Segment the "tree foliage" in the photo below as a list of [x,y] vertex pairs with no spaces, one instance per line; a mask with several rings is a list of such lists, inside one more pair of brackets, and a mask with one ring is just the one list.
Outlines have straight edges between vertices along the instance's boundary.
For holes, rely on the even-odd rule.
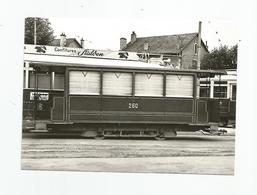
[[229,47],[225,45],[222,45],[218,48],[214,48],[210,53],[206,54],[201,62],[201,65],[202,69],[236,69],[237,67],[237,54],[238,46],[236,45],[229,48]]
[[54,31],[49,20],[45,18],[37,18],[29,17],[25,19],[25,41],[24,39],[25,44],[34,44],[34,23],[36,19],[36,40],[37,40],[36,44],[39,45],[50,45],[51,43],[54,39],[55,38],[53,34],[54,32]]

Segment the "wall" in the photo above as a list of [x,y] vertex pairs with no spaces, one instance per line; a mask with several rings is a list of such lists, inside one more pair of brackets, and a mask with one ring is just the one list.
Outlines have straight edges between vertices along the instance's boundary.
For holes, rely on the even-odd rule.
[[[197,55],[194,54],[194,44],[197,43],[198,43],[198,39],[196,36],[187,47],[183,50],[182,55],[182,68],[187,69],[196,69],[196,67],[193,67],[193,61],[194,59],[197,60]],[[207,52],[204,47],[202,43],[201,52],[201,59],[203,59],[203,56],[208,53]]]

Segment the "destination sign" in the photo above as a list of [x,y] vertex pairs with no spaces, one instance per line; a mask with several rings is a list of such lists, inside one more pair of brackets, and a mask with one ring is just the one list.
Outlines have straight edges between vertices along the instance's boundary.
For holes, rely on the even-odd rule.
[[47,92],[30,92],[30,100],[35,100],[37,97],[37,100],[44,101],[48,101],[49,99],[49,93]]

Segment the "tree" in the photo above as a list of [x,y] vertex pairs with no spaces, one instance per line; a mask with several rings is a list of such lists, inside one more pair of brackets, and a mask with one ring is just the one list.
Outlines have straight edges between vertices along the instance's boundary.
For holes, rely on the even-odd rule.
[[237,67],[237,52],[238,46],[236,45],[230,48],[229,47],[225,45],[222,45],[218,48],[214,48],[209,54],[205,55],[202,61],[201,60],[201,65],[202,69],[236,69]]
[[48,19],[44,18],[37,18],[29,17],[25,19],[25,41],[24,39],[25,44],[34,44],[34,23],[36,20],[36,44],[39,45],[50,45],[51,43],[54,39],[55,38],[53,34],[54,32],[53,27],[52,29],[51,24]]

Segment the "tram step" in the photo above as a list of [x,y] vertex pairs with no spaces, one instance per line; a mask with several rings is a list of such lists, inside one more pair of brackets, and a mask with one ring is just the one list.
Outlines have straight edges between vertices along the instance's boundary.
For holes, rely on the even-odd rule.
[[46,130],[42,129],[42,130],[33,129],[35,130],[31,130],[28,132],[35,133],[47,133],[49,131],[45,129]]
[[43,121],[36,121],[35,126],[35,130],[46,130],[47,132],[47,123]]

